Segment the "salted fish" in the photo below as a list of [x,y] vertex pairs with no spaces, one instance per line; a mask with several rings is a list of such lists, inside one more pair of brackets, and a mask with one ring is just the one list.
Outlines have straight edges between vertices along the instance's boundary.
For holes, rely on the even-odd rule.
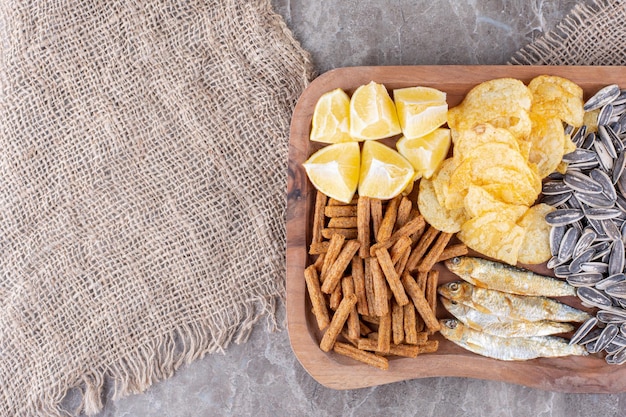
[[442,297],[441,301],[446,310],[454,316],[465,325],[477,330],[493,335],[503,337],[518,337],[543,336],[574,331],[574,326],[568,323],[557,322],[548,320],[530,321],[523,321],[487,314],[460,303],[443,298]]
[[470,351],[486,357],[508,361],[516,361],[527,360],[542,357],[558,357],[574,355],[583,356],[589,354],[584,346],[574,344],[569,346],[567,339],[554,336],[512,337],[501,337],[492,335],[470,328],[456,319],[440,319],[441,328],[440,332],[446,339]]
[[464,281],[454,281],[442,285],[438,287],[439,294],[446,298],[471,307],[484,313],[519,320],[527,321],[550,320],[562,322],[582,322],[589,318],[590,314],[547,297],[533,296],[524,296],[478,287]]
[[522,295],[553,297],[564,296],[576,296],[575,287],[564,281],[535,273],[531,271],[498,262],[471,256],[464,256],[450,259],[445,262],[446,267],[452,272],[464,280],[476,286]]

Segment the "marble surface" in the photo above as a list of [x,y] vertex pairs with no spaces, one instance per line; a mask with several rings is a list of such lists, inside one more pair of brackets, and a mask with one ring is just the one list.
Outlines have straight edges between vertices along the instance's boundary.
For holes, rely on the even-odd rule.
[[[224,354],[211,355],[180,369],[173,378],[154,385],[146,393],[112,401],[110,391],[101,417],[152,416],[317,416],[546,416],[560,417],[587,416],[625,416],[626,394],[612,395],[568,394],[543,391],[505,383],[458,378],[426,378],[359,390],[337,391],[325,388],[310,377],[297,361],[290,347],[287,331],[269,332],[261,321],[245,344],[229,346]],[[578,1],[509,0],[421,0],[417,1],[347,0],[306,1],[302,0],[273,0],[275,10],[282,15],[296,37],[311,54],[317,71],[321,73],[336,67],[359,65],[466,64],[503,64],[518,49],[542,33],[553,28]],[[278,312],[279,319],[284,322],[284,309],[281,305]]]

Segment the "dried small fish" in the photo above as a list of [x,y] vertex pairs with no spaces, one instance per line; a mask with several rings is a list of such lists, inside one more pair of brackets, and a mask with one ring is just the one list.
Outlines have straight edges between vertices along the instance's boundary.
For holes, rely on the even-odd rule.
[[531,271],[506,264],[476,257],[462,256],[445,261],[446,268],[466,281],[477,286],[515,294],[552,297],[577,295],[575,289],[565,282],[551,277],[537,274]]
[[[588,318],[590,314],[547,297],[531,296],[523,296],[477,287],[467,282],[456,281],[441,285],[438,289],[440,295],[451,300],[467,305],[482,312],[512,319],[529,321],[548,320],[567,322],[581,322]],[[579,288],[578,292],[583,288]]]
[[441,301],[445,309],[467,326],[480,331],[493,335],[503,337],[517,337],[542,336],[570,332],[575,328],[572,324],[546,320],[530,322],[524,321],[512,320],[488,314],[483,313],[470,307],[442,297]]
[[578,345],[569,345],[566,339],[553,336],[519,337],[512,338],[495,336],[472,329],[455,319],[440,319],[441,328],[440,333],[448,340],[466,349],[478,354],[492,358],[509,361],[520,360],[526,360],[541,357],[557,357],[575,355],[583,356],[587,354],[584,348]]

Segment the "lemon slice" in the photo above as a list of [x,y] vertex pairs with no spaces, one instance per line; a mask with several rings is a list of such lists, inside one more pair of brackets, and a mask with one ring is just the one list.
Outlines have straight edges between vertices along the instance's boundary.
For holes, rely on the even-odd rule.
[[312,127],[309,140],[326,143],[338,143],[354,141],[349,132],[350,104],[350,98],[342,89],[338,88],[322,95],[316,104],[312,119]]
[[303,165],[312,184],[321,192],[330,197],[342,202],[349,203],[352,199],[356,191],[359,179],[360,167],[360,151],[358,142],[347,142],[334,144],[324,147],[312,155]]
[[395,106],[384,85],[373,82],[361,86],[353,93],[350,103],[350,135],[355,138],[363,140],[371,140],[380,139],[396,135],[402,132],[399,123]]
[[433,88],[425,87],[408,87],[410,88],[397,89],[393,91],[395,104],[401,129],[405,137],[412,138],[423,136],[431,132],[446,123],[448,107],[446,100],[446,93]]
[[369,141],[364,144],[362,152],[362,158],[360,177],[358,189],[360,195],[380,199],[389,199],[398,195],[407,188],[414,176],[414,170],[410,163],[404,157],[394,150],[378,142],[373,141]]
[[428,179],[432,176],[446,157],[450,148],[451,140],[450,130],[445,128],[439,128],[424,136],[413,138],[402,137],[396,144],[399,153],[409,161],[415,170],[415,179],[423,177]]

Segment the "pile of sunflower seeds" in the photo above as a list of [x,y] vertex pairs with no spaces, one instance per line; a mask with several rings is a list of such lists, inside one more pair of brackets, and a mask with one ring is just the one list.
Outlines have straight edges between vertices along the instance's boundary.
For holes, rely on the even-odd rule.
[[625,262],[626,222],[626,175],[624,171],[626,159],[626,90],[621,90],[618,85],[609,85],[600,90],[584,104],[584,111],[599,111],[596,131],[583,124],[575,133],[570,126],[566,127],[578,149],[562,157],[569,164],[565,174],[552,173],[543,186],[543,202],[557,208],[546,216],[546,221],[551,225],[550,242],[552,256],[547,266],[553,268],[556,276],[563,278],[577,289],[577,295],[584,306],[599,309],[595,316],[583,323],[572,337],[570,342],[584,345],[590,353],[604,352],[606,362],[610,364],[621,364],[626,362],[626,276],[624,272]]

